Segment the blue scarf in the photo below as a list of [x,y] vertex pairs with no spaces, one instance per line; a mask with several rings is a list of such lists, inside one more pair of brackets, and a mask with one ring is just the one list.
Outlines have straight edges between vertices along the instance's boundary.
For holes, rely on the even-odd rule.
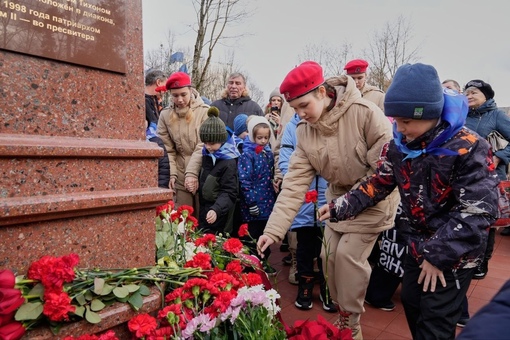
[[402,142],[403,134],[397,131],[397,126],[395,122],[393,125],[393,129],[394,141],[399,151],[407,155],[403,160],[415,158],[423,154],[442,155],[447,155],[451,156],[458,155],[459,152],[438,147],[450,139],[462,129],[468,112],[467,97],[447,88],[443,89],[444,103],[443,110],[440,118],[445,126],[443,130],[423,149],[419,150],[412,150],[408,148],[406,144]]
[[147,128],[146,131],[146,139],[147,141],[150,140],[150,139],[158,136],[156,130],[157,132],[157,125],[155,122],[151,122]]
[[215,166],[216,160],[226,159],[230,159],[239,158],[240,154],[236,146],[233,136],[229,132],[229,137],[227,140],[218,150],[211,154],[207,150],[204,145],[202,151],[202,155],[211,157]]

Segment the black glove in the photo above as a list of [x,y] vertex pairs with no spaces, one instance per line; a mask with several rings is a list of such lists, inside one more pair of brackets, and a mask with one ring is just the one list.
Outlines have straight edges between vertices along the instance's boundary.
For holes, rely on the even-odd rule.
[[249,207],[249,212],[251,216],[258,216],[260,213],[260,211],[257,205],[253,205]]

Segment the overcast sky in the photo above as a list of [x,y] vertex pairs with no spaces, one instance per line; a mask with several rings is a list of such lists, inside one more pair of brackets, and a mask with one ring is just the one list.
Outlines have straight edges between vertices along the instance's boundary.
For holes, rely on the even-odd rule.
[[[376,29],[382,29],[386,23],[395,20],[401,15],[408,19],[412,26],[413,39],[410,46],[420,46],[419,62],[433,65],[437,69],[441,79],[453,78],[463,86],[471,79],[481,79],[491,84],[496,94],[495,99],[498,106],[505,107],[510,106],[510,57],[509,28],[510,12],[506,1],[500,0],[483,1],[479,0],[428,0],[424,1],[406,0],[318,0],[308,1],[286,0],[252,0],[249,5],[253,8],[251,17],[234,29],[237,34],[246,35],[232,46],[220,49],[212,56],[215,61],[224,61],[225,49],[235,48],[235,62],[265,94],[266,98],[272,90],[280,84],[286,74],[299,62],[298,55],[303,54],[305,46],[323,42],[328,45],[339,47],[345,42],[351,43],[353,52],[361,54],[361,50],[368,47],[368,39]],[[175,35],[175,47],[187,47],[192,50],[196,35],[188,26],[196,22],[196,17],[191,0],[143,0],[143,27],[144,51],[158,49],[161,43],[166,44],[169,30]],[[363,57],[354,54],[353,58]]]

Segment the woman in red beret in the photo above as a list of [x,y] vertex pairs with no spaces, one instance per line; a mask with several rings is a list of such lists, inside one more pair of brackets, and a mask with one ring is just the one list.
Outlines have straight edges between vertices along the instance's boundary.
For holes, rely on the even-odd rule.
[[199,93],[192,87],[189,75],[183,72],[175,72],[167,79],[166,88],[170,93],[172,104],[161,112],[157,128],[157,133],[163,141],[167,151],[170,164],[170,179],[169,188],[175,192],[174,199],[176,207],[186,205],[194,207],[194,216],[198,217],[198,195],[195,195],[198,189],[198,179],[202,162],[202,150],[203,144],[199,137],[199,131],[201,124],[208,118],[207,113],[209,106],[204,103]]
[[[290,71],[281,84],[280,91],[302,120],[296,129],[297,145],[290,161],[288,172],[284,178],[282,189],[267,223],[264,233],[257,242],[261,253],[270,245],[281,240],[290,226],[303,202],[305,195],[316,175],[321,175],[329,183],[326,196],[328,202],[344,194],[374,173],[382,147],[393,138],[391,124],[379,108],[373,103],[362,99],[353,79],[345,75],[334,77],[324,80],[322,67],[314,61],[307,61]],[[353,220],[334,223],[327,221],[324,233],[324,243],[321,256],[332,299],[338,303],[339,313],[338,326],[351,328],[354,339],[362,339],[360,324],[360,316],[364,311],[364,298],[370,275],[371,269],[367,259],[381,231],[391,228],[399,199],[397,191],[375,206],[367,209]]]

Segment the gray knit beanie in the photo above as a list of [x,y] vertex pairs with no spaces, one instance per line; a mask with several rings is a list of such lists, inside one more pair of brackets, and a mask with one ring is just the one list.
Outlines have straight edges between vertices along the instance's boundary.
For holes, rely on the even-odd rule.
[[201,124],[199,132],[201,141],[205,143],[223,143],[227,140],[228,136],[226,128],[224,122],[219,118],[219,111],[217,107],[211,106],[207,112],[208,118]]

